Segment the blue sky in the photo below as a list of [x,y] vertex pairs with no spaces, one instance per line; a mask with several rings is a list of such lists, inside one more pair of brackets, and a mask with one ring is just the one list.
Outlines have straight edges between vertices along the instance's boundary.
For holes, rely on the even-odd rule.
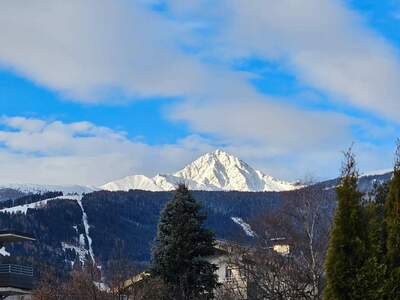
[[104,1],[85,0],[80,2],[44,1],[39,4],[20,1],[3,1],[0,5],[0,149],[0,182],[77,183],[97,185],[116,178],[136,173],[149,175],[175,171],[203,153],[219,147],[239,156],[264,172],[283,179],[294,180],[309,176],[321,179],[338,175],[342,151],[354,142],[361,171],[391,168],[394,142],[399,135],[400,85],[400,2],[396,0],[377,1],[369,0],[306,0],[301,2],[294,0],[258,0],[180,1],[176,0]]
[[70,101],[61,94],[36,84],[10,71],[4,70],[0,74],[0,81],[1,91],[0,102],[2,110],[2,114],[9,116],[23,116],[29,118],[36,118],[50,120],[61,120],[65,122],[78,122],[84,120],[119,131],[125,131],[132,138],[141,138],[151,144],[155,144],[173,142],[187,135],[188,131],[183,124],[176,124],[169,122],[163,118],[162,107],[166,99],[155,98],[148,101],[135,101],[117,105],[110,105],[82,104],[78,102]]

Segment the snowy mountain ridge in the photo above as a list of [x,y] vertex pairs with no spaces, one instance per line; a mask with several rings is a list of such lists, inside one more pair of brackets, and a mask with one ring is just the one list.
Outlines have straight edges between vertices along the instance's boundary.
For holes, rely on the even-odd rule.
[[19,191],[23,193],[30,194],[49,192],[54,191],[58,191],[63,192],[64,195],[79,194],[89,193],[98,190],[98,188],[89,186],[79,185],[52,185],[30,184],[0,184],[0,189],[11,189]]
[[249,191],[253,192],[270,191],[285,191],[297,189],[299,186],[286,182],[278,180],[270,176],[264,174],[260,171],[255,169],[240,159],[222,150],[216,150],[216,151],[204,154],[193,162],[174,174],[158,175],[152,178],[141,175],[136,175],[130,176],[104,184],[101,189],[112,191],[136,189],[151,191],[169,191],[175,189],[177,184],[184,183],[192,190],[219,191]]
[[[240,159],[222,150],[217,150],[213,152],[206,153],[179,171],[173,174],[160,174],[153,177],[149,177],[142,175],[133,175],[107,183],[99,187],[80,185],[22,184],[0,184],[0,191],[8,190],[17,191],[23,194],[28,194],[41,193],[53,191],[61,191],[65,195],[72,195],[76,194],[80,195],[100,190],[117,191],[139,190],[152,191],[170,191],[175,189],[178,184],[185,183],[191,190],[218,191],[249,191],[254,192],[273,191],[277,192],[294,190],[302,187],[301,185],[278,180],[255,169]],[[393,171],[389,169],[370,172],[360,173],[360,179],[369,177],[380,176],[389,176]],[[328,183],[337,179],[323,181],[319,184]],[[4,199],[12,199],[10,195],[4,197]]]

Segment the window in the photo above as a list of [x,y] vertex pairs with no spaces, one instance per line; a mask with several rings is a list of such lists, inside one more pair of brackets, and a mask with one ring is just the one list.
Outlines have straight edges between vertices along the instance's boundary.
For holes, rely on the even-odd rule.
[[228,266],[225,269],[225,277],[227,281],[228,279],[228,281],[233,279],[233,275],[232,268]]

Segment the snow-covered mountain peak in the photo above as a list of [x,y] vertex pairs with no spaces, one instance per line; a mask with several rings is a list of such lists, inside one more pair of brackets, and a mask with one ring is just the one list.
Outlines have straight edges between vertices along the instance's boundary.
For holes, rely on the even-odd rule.
[[108,190],[121,190],[138,189],[156,191],[164,190],[165,191],[173,190],[179,183],[186,183],[190,189],[195,190],[224,191],[283,191],[295,189],[299,187],[286,182],[277,180],[270,176],[264,175],[262,172],[255,169],[237,157],[219,149],[212,152],[206,153],[179,171],[174,174],[158,175],[152,178],[140,175],[129,176],[125,178],[105,184],[100,188]]
[[205,168],[230,168],[228,167],[252,168],[244,162],[238,158],[222,150],[218,149],[217,150],[205,154],[201,156],[182,170],[193,168],[192,169],[200,168],[204,169]]
[[225,190],[236,190],[245,191],[262,190],[259,180],[259,174],[250,166],[238,158],[221,150],[217,150],[206,154],[200,157],[180,171],[174,174],[177,177],[186,179],[190,179],[208,186],[212,186],[216,189]]

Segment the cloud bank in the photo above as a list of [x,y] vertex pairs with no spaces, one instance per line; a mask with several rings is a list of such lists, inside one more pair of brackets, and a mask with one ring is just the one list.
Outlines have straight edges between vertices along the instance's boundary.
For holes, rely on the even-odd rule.
[[180,169],[182,163],[189,163],[195,156],[214,148],[205,143],[200,137],[190,136],[172,145],[152,146],[129,139],[123,132],[117,132],[104,127],[100,127],[88,122],[65,123],[58,121],[50,121],[20,117],[3,117],[1,121],[0,140],[0,163],[1,167],[0,178],[0,183],[76,184],[99,185],[108,181],[136,172],[154,176],[154,161],[157,161],[157,169],[161,172]]

